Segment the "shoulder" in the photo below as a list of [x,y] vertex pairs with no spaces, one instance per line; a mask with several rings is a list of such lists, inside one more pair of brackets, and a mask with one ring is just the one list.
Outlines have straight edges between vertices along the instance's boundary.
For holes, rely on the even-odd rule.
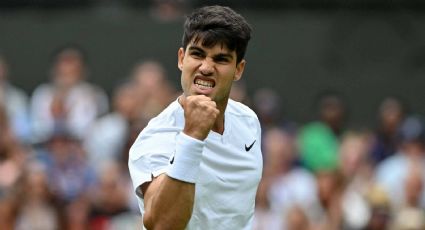
[[[300,131],[299,138],[301,142],[306,144],[312,142],[315,146],[317,142],[318,143],[327,144],[325,145],[336,147],[338,141],[336,136],[335,136],[330,128],[321,122],[316,121],[306,124]],[[320,140],[319,142],[317,141]]]
[[158,115],[150,120],[146,128],[144,128],[148,130],[153,129],[162,129],[167,128],[178,127],[182,125],[180,119],[183,115],[183,110],[179,103],[176,101],[174,101]]
[[230,117],[230,121],[234,127],[239,127],[240,130],[243,127],[245,127],[247,132],[254,132],[256,136],[257,135],[261,135],[261,128],[260,123],[257,116],[255,112],[247,106],[239,102],[237,102],[233,100],[229,100],[226,110],[226,117]]
[[42,83],[36,87],[32,93],[31,98],[30,97],[31,104],[48,104],[49,102],[53,97],[54,92],[54,88],[52,84],[48,83]]
[[8,95],[15,100],[24,101],[25,103],[28,99],[28,96],[24,90],[13,85],[9,84],[8,85],[7,89],[6,87],[7,95]]
[[402,168],[408,163],[406,159],[403,154],[405,153],[398,152],[394,154],[394,155],[387,158],[381,162],[376,166],[376,171],[378,175],[381,175],[382,173],[382,177],[383,177],[387,176],[388,172],[392,172],[401,168]]
[[130,149],[130,158],[134,160],[139,158],[144,155],[148,154],[159,153],[169,153],[173,148],[175,138],[178,133],[182,130],[183,126],[181,119],[183,119],[183,111],[178,103],[176,101],[171,104],[157,116],[150,120],[146,127],[143,129]]
[[27,96],[26,92],[22,89],[17,87],[17,86],[10,84],[8,84],[7,91],[8,89],[11,93],[16,94],[20,96]]
[[237,102],[231,99],[229,99],[228,104],[226,109],[228,113],[234,116],[242,118],[253,119],[258,120],[256,113],[250,108],[247,106],[239,102]]
[[118,127],[122,129],[122,127],[127,127],[127,121],[117,112],[114,112],[107,114],[100,117],[94,122],[93,126],[97,128],[93,128],[96,130],[99,128],[106,127],[109,129],[107,130],[114,130],[114,128],[118,128]]
[[48,83],[43,83],[39,85],[34,89],[33,94],[33,96],[36,96],[41,94],[50,93],[53,89],[53,88],[52,84]]

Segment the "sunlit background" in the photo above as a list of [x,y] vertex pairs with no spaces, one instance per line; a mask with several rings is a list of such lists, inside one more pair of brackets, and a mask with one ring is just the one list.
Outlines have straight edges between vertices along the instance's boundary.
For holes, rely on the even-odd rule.
[[243,78],[233,86],[231,98],[249,106],[257,112],[263,129],[264,174],[257,195],[254,229],[323,230],[425,229],[425,191],[423,187],[425,172],[425,29],[425,3],[418,0],[389,1],[379,0],[236,0],[230,1],[167,0],[0,0],[0,229],[135,229],[142,222],[127,169],[128,149],[149,119],[156,115],[180,94],[180,74],[177,68],[177,51],[181,44],[183,16],[198,6],[214,4],[229,5],[247,18],[253,28],[253,36],[246,55],[247,65]]

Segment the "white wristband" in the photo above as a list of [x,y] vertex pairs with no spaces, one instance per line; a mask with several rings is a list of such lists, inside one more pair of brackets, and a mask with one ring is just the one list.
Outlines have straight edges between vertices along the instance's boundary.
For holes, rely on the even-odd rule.
[[203,149],[205,142],[194,138],[187,135],[182,132],[176,137],[176,151],[174,156],[170,163],[167,171],[167,175],[175,179],[190,183],[195,183],[197,177],[199,173],[199,169],[202,158]]

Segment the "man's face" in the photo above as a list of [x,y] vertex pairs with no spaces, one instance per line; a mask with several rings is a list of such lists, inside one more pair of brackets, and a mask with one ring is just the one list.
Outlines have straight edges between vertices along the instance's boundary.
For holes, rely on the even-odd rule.
[[58,58],[55,64],[54,69],[54,78],[55,82],[61,86],[69,87],[74,85],[78,82],[83,78],[84,70],[84,64],[81,58],[77,55],[73,53],[65,53]]
[[181,47],[178,52],[178,68],[182,71],[181,82],[185,96],[196,95],[205,95],[209,97],[219,105],[224,106],[228,100],[232,82],[240,79],[244,70],[245,62],[244,60],[237,64],[236,61],[236,51],[230,51],[226,46],[219,43],[210,48],[202,46],[202,40],[197,43],[190,43],[185,50]]

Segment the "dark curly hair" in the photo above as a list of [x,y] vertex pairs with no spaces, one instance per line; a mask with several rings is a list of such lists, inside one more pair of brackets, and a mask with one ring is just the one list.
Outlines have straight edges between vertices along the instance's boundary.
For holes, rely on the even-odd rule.
[[184,30],[182,42],[183,48],[186,49],[190,41],[196,43],[202,40],[202,45],[208,47],[212,47],[218,43],[225,45],[231,51],[236,51],[237,59],[237,64],[244,58],[247,46],[251,36],[251,27],[243,17],[228,7],[218,6],[207,6],[198,9],[189,15],[188,15],[184,24]]

